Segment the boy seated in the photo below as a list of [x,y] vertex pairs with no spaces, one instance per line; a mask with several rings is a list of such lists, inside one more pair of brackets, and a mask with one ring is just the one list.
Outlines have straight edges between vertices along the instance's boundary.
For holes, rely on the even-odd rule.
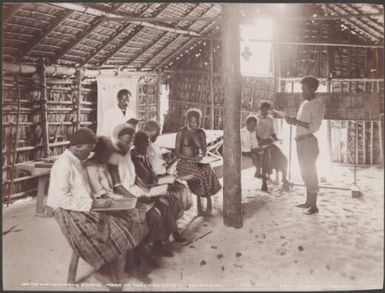
[[254,166],[256,167],[256,171],[254,176],[262,179],[262,191],[268,192],[267,183],[267,179],[271,171],[269,167],[269,153],[264,146],[260,146],[258,142],[256,132],[257,118],[254,116],[248,116],[246,120],[246,126],[240,130],[241,144],[241,150],[243,156],[250,157],[253,161]]

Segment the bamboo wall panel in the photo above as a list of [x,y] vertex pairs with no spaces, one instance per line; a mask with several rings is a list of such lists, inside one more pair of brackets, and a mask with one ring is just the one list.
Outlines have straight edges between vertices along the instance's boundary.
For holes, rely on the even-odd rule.
[[[21,164],[28,161],[37,161],[46,157],[43,146],[44,141],[43,120],[44,104],[46,101],[48,131],[48,139],[50,155],[55,156],[61,154],[68,146],[70,136],[77,127],[76,100],[77,91],[74,79],[66,77],[55,77],[47,78],[47,101],[43,100],[42,89],[38,79],[27,76],[19,78],[19,83],[21,103],[19,118],[18,140],[15,144],[17,115],[17,88],[14,76],[3,76],[2,101],[3,110],[2,121],[2,134],[3,184],[2,188],[3,200],[9,195],[11,171],[14,177],[11,199],[36,194],[37,178],[31,178],[28,172],[12,169],[13,153],[16,149],[16,164]],[[96,131],[96,104],[97,100],[96,81],[84,80],[81,90],[80,126],[89,127]]]

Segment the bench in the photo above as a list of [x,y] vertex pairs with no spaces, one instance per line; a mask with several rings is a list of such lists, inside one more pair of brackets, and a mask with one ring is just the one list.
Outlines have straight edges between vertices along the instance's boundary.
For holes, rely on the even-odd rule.
[[47,163],[43,161],[39,161],[35,162],[28,162],[18,165],[16,168],[20,170],[26,171],[30,173],[32,177],[38,177],[38,182],[36,207],[36,211],[35,215],[43,217],[50,217],[53,215],[53,211],[49,206],[45,206],[44,199],[47,194],[49,181],[50,172],[52,164]]

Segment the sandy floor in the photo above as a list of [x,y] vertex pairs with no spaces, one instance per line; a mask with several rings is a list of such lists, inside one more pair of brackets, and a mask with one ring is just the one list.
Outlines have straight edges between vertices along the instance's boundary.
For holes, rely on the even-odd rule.
[[[294,291],[331,289],[338,290],[382,288],[383,282],[384,197],[383,170],[376,167],[358,169],[358,183],[363,193],[362,198],[352,198],[349,190],[321,189],[319,196],[319,214],[308,216],[294,205],[304,201],[304,187],[296,186],[290,191],[282,191],[278,186],[271,186],[269,195],[260,191],[260,182],[252,177],[253,169],[243,171],[242,194],[244,225],[242,229],[223,227],[221,213],[222,195],[218,194],[215,198],[217,216],[209,219],[197,218],[191,221],[196,210],[189,210],[179,222],[179,226],[185,229],[183,234],[191,243],[187,245],[172,243],[175,253],[174,258],[162,258],[160,269],[134,268],[127,277],[124,290],[140,291],[183,290],[286,290]],[[64,290],[71,250],[54,219],[34,217],[35,199],[18,202],[3,210],[3,277],[4,289],[23,290]],[[333,166],[333,172],[322,185],[349,187],[353,179],[351,168]],[[93,274],[79,285],[79,290],[99,291],[107,289],[100,284],[101,274]],[[90,266],[80,261],[78,276],[86,276],[93,272]],[[205,237],[195,240],[206,233]]]

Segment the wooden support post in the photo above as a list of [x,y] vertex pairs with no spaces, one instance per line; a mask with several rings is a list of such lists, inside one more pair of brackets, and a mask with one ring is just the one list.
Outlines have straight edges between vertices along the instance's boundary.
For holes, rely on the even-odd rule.
[[374,138],[373,140],[374,136],[374,126],[373,121],[370,121],[370,163],[372,166],[373,162],[373,146]]
[[366,121],[363,121],[363,126],[362,130],[363,134],[362,140],[363,148],[363,164],[366,164]]
[[222,4],[223,22],[223,31],[222,35],[223,41],[223,57],[224,91],[224,111],[225,115],[223,156],[224,158],[224,180],[223,219],[226,226],[238,228],[242,228],[241,185],[241,163],[240,125],[241,103],[241,88],[240,55],[239,22],[240,16],[238,4]]
[[76,123],[75,130],[76,130],[80,127],[81,111],[80,112],[81,104],[81,81],[82,77],[81,74],[81,70],[78,68],[77,68],[75,73],[76,91],[76,98],[75,96],[76,101],[73,101],[77,104],[75,104],[76,116]]
[[383,131],[382,122],[384,118],[384,114],[382,113],[380,116],[378,130],[379,128],[379,136],[380,148],[380,152],[381,164],[383,164],[384,163],[383,158],[383,153],[384,149],[383,142],[383,136],[382,138]]
[[39,62],[39,72],[41,84],[41,102],[42,100],[41,108],[43,135],[43,144],[44,156],[46,157],[50,156],[51,152],[49,146],[49,142],[48,115],[47,110],[48,112],[47,106],[48,98],[46,77],[44,59],[40,59]]
[[211,36],[209,44],[210,55],[209,59],[210,59],[210,78],[209,82],[210,88],[210,128],[213,129],[215,128],[215,102],[214,98],[213,81],[214,64],[213,53],[213,36]]
[[162,74],[161,70],[158,70],[157,75],[158,73],[157,86],[156,104],[156,113],[157,111],[156,117],[158,123],[162,122],[161,121],[160,115],[161,115],[160,111],[161,107],[161,91],[162,79],[161,81]]

